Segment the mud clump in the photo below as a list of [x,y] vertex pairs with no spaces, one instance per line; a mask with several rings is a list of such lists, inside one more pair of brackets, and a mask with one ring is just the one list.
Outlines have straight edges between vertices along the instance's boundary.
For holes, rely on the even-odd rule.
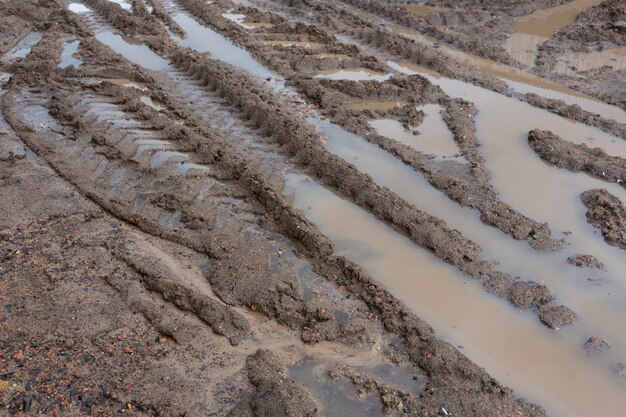
[[567,262],[571,265],[582,268],[603,269],[605,268],[604,264],[597,258],[595,256],[591,255],[576,254],[567,258]]
[[583,347],[587,353],[591,354],[600,353],[609,350],[610,346],[608,342],[600,337],[592,336],[584,343]]
[[228,413],[228,417],[265,417],[270,416],[293,417],[314,417],[318,415],[317,406],[303,387],[287,377],[286,369],[280,363],[275,355],[267,350],[260,350],[247,358],[246,365],[247,373],[254,390],[250,397],[245,399]]
[[534,93],[528,93],[520,97],[535,107],[542,108],[564,117],[579,121],[588,125],[597,127],[607,132],[626,139],[626,124],[617,122],[613,120],[607,119],[598,114],[596,114],[586,111],[576,104],[569,105],[562,100],[542,97]]
[[611,182],[617,182],[626,188],[626,159],[620,157],[608,155],[602,148],[590,148],[585,144],[576,144],[566,141],[549,131],[539,130],[531,130],[528,136],[528,142],[530,146],[543,160],[560,168],[564,168],[573,172],[585,172],[590,175],[603,180]]
[[383,405],[383,409],[386,414],[399,413],[404,416],[421,416],[419,404],[417,397],[400,389],[389,385],[377,378],[367,373],[346,365],[337,365],[328,370],[328,375],[331,380],[342,379],[348,380],[362,391],[378,394]]
[[604,189],[594,189],[581,193],[581,199],[588,209],[586,216],[589,223],[600,229],[605,240],[609,244],[618,247],[622,249],[626,249],[626,208],[622,202],[615,196]]
[[576,23],[558,31],[553,40],[560,42],[567,41],[573,41],[579,44],[585,44],[602,43],[606,45],[617,46],[626,46],[626,3],[622,0],[605,0],[599,4],[584,11],[577,18]]

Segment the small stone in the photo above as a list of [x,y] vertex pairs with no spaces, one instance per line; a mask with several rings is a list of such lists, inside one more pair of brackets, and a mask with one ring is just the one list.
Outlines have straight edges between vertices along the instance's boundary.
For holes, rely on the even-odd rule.
[[13,357],[15,360],[20,361],[24,360],[24,353],[22,351],[18,351]]
[[616,364],[614,369],[616,374],[621,377],[626,377],[626,363],[623,362]]
[[30,396],[24,396],[22,402],[23,410],[24,412],[28,412],[30,409],[32,405],[32,397]]

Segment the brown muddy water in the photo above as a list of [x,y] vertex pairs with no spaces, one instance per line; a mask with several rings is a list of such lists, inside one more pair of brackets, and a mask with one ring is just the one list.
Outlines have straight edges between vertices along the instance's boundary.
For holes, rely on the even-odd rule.
[[425,118],[420,126],[411,130],[405,128],[401,123],[396,120],[390,119],[382,119],[370,121],[370,125],[375,129],[378,134],[394,139],[423,153],[431,155],[438,159],[456,158],[460,161],[464,160],[459,156],[460,150],[456,144],[452,134],[445,123],[440,114],[441,109],[440,105],[428,104],[417,108],[425,113]]
[[[488,166],[493,172],[492,182],[503,198],[529,216],[548,222],[556,231],[572,233],[564,236],[572,245],[557,253],[541,253],[491,227],[483,225],[474,211],[460,207],[432,187],[417,173],[383,150],[331,123],[313,117],[309,120],[328,137],[327,148],[422,210],[436,215],[483,247],[485,257],[499,261],[502,271],[544,283],[581,316],[582,322],[574,327],[552,332],[539,325],[535,316],[517,311],[508,304],[489,295],[473,281],[400,235],[351,202],[342,199],[305,176],[294,174],[287,176],[285,192],[313,223],[334,242],[336,253],[347,257],[364,267],[376,279],[434,327],[440,337],[462,348],[462,352],[520,395],[540,404],[552,415],[594,416],[601,415],[620,415],[626,407],[625,389],[610,372],[611,365],[626,358],[626,336],[623,330],[626,308],[623,255],[617,249],[607,246],[586,222],[579,195],[582,190],[602,186],[626,201],[623,189],[580,174],[571,174],[543,164],[526,145],[526,132],[535,127],[549,128],[568,140],[601,145],[611,154],[625,155],[624,142],[593,128],[569,121],[516,100],[462,82],[428,76],[451,96],[462,96],[478,106],[477,129]],[[104,30],[96,38],[133,62],[156,71],[171,72],[170,64],[144,46],[130,44],[118,35]],[[185,15],[179,13],[177,22],[189,35],[182,42],[215,55],[225,48],[223,42],[212,43],[205,35],[212,31]],[[588,283],[589,272],[566,266],[565,257],[578,252],[595,254],[608,267],[606,272],[597,272],[606,283],[596,287]],[[597,357],[589,357],[580,347],[590,335],[602,335],[611,341],[612,351]],[[247,58],[236,62],[258,77],[272,73],[254,60],[244,51],[229,43],[227,47]],[[159,144],[145,144],[158,150],[149,161],[153,167],[179,157]],[[435,130],[422,127],[425,136]],[[234,60],[233,55],[223,52],[227,59]]]
[[[508,72],[499,64],[494,63],[494,66],[490,67],[493,71],[485,71],[502,79],[510,88],[512,92],[521,94],[532,93],[548,98],[558,99],[562,100],[568,104],[577,104],[583,109],[593,113],[600,114],[606,118],[612,119],[621,123],[626,123],[626,111],[618,107],[601,102],[595,99],[547,80],[525,73],[521,70],[510,67],[512,71]],[[435,79],[439,79],[441,75],[431,70],[409,63],[388,61],[387,64],[395,70],[404,74],[417,74],[428,75]],[[475,66],[484,70],[486,69],[478,65]],[[492,62],[480,58],[480,60],[487,62]]]
[[373,71],[366,68],[354,68],[352,69],[338,69],[319,71],[313,78],[321,78],[333,80],[367,81],[375,81],[382,82],[387,80],[394,75],[390,73],[385,74]]
[[[477,56],[446,45],[440,45],[434,40],[416,31],[396,25],[373,15],[367,15],[379,21],[394,32],[427,47],[436,47],[444,54],[465,65],[479,69],[488,74],[502,79],[511,86],[515,86],[514,92],[533,92],[537,94],[552,98],[559,98],[571,104],[578,104],[584,109],[591,112],[601,114],[605,117],[620,121],[626,119],[626,112],[620,108],[606,104],[585,94],[533,74],[521,69]],[[391,65],[401,65],[404,69],[393,68],[402,72],[409,73],[414,72],[439,76],[439,74],[427,68],[420,67],[408,62],[397,63],[387,62]],[[516,86],[523,86],[519,91]]]
[[578,15],[583,11],[600,3],[603,0],[574,0],[562,5],[551,8],[538,10],[530,15],[520,19],[511,26],[512,30],[519,33],[524,33],[532,35],[542,36],[547,38],[553,36],[558,29],[573,23]]
[[430,253],[414,246],[408,239],[398,234],[350,202],[342,199],[305,177],[295,175],[288,178],[287,192],[293,196],[294,202],[335,244],[336,253],[345,256],[361,265],[436,329],[439,336],[457,346],[463,346],[462,352],[493,373],[496,378],[515,389],[517,393],[542,404],[551,415],[569,415],[592,416],[617,413],[626,406],[623,388],[614,383],[608,373],[599,367],[579,349],[564,349],[562,335],[557,336],[538,326],[531,317],[519,313],[500,300],[484,296],[484,292],[473,282],[465,280],[453,267],[434,259]]
[[566,4],[546,9],[539,10],[526,17],[520,19],[512,25],[510,29],[514,32],[506,41],[505,48],[512,58],[513,58],[527,67],[534,66],[538,46],[553,36],[557,30],[573,23],[581,12],[600,3],[602,0],[575,0]]

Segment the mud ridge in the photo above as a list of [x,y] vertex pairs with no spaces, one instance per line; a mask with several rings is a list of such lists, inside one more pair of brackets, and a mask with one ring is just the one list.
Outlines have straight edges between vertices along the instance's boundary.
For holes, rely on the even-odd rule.
[[[471,118],[476,111],[471,104],[459,99],[443,99],[441,90],[419,76],[407,77],[397,76],[383,83],[318,80],[306,75],[295,75],[290,83],[299,91],[326,114],[333,117],[334,122],[378,145],[426,176],[430,183],[461,205],[477,208],[481,213],[481,220],[488,225],[494,226],[518,240],[527,240],[533,248],[541,250],[556,250],[565,243],[561,240],[552,239],[549,227],[530,219],[499,200],[493,187],[486,182],[490,175],[484,165],[484,158],[478,149],[478,143]],[[362,114],[358,115],[348,111],[339,103],[357,100],[442,101],[446,109],[444,117],[462,151],[471,164],[471,171],[479,184],[466,180],[464,176],[450,176],[440,173],[439,169],[416,151],[395,141],[371,133],[371,128],[367,127],[367,117]],[[258,59],[287,77],[302,59],[301,52],[291,49],[282,52],[279,58],[272,49],[255,47],[256,37],[240,29],[232,28],[228,34],[247,46]],[[285,21],[278,25],[281,18],[265,12],[265,19],[271,16],[276,26],[271,30],[273,35],[284,31],[284,37],[304,29],[315,36],[314,41],[328,42],[329,36],[321,36],[317,27],[299,24],[291,29]],[[222,27],[225,22],[220,22],[215,13],[209,12],[212,6],[193,0],[181,0],[187,9],[205,22]],[[369,57],[358,65],[365,66],[374,62],[373,58]],[[252,16],[251,8],[240,8],[244,12]],[[324,45],[331,49],[337,45],[334,41]],[[396,116],[409,106],[405,106],[400,110],[395,110]],[[361,59],[358,55],[354,60]]]
[[626,159],[616,156],[608,155],[602,148],[590,148],[585,144],[575,144],[562,139],[556,135],[548,131],[538,130],[531,130],[528,136],[528,142],[530,146],[543,160],[560,168],[564,168],[573,172],[584,172],[594,177],[610,182],[615,182],[626,188]]
[[543,108],[555,114],[596,127],[606,132],[617,136],[626,139],[626,124],[619,123],[611,119],[607,119],[598,114],[591,113],[583,109],[577,105],[567,105],[564,101],[557,99],[550,99],[539,96],[533,93],[528,93],[520,97],[520,98],[532,105],[539,108]]
[[[89,146],[113,163],[119,163],[140,176],[139,187],[124,189],[132,195],[137,190],[150,194],[146,206],[182,212],[184,227],[169,232],[173,241],[178,236],[193,235],[193,230],[205,230],[209,236],[220,231],[189,209],[195,175],[177,179],[164,167],[151,167],[145,159],[135,160],[118,141],[119,133],[115,123],[137,121],[161,134],[178,151],[186,153],[193,160],[211,168],[211,173],[196,180],[210,179],[221,184],[218,191],[210,200],[222,197],[243,199],[245,208],[225,217],[261,225],[257,231],[265,237],[265,230],[290,230],[297,241],[308,239],[310,243],[295,246],[314,255],[313,268],[334,285],[347,287],[349,298],[367,300],[368,311],[358,313],[371,319],[380,316],[388,333],[384,334],[389,344],[384,347],[386,357],[401,361],[407,359],[428,371],[428,388],[420,399],[421,414],[438,414],[443,403],[455,415],[493,415],[504,410],[515,410],[524,416],[543,416],[543,411],[538,407],[515,399],[511,391],[501,385],[450,345],[437,339],[432,330],[358,267],[341,258],[330,257],[330,243],[311,226],[309,232],[297,231],[303,217],[282,197],[281,188],[258,173],[248,159],[227,148],[222,151],[223,141],[191,117],[184,120],[185,126],[174,126],[192,113],[175,101],[168,102],[171,108],[161,115],[137,101],[138,92],[127,95],[124,90],[107,84],[85,89],[88,94],[97,93],[96,104],[114,104],[123,114],[120,120],[112,120],[110,126],[85,116],[80,106],[84,95],[75,93],[80,84],[67,80],[62,82],[56,77],[49,86],[47,70],[37,75],[24,75],[22,81],[30,79],[33,88],[46,92],[41,100],[53,99],[44,104],[64,127],[36,132],[20,123],[19,107],[10,102],[3,107],[22,136],[34,146],[40,156],[56,165],[59,173],[76,182],[84,175],[80,190],[83,195],[96,184],[87,172],[94,162],[88,159],[79,170],[61,163],[68,160],[77,167],[79,155],[66,154],[62,148],[75,142],[83,144],[85,134],[94,133]],[[237,257],[239,248],[228,241],[224,244],[229,250],[215,250],[210,259],[212,265],[206,277],[215,293],[229,305],[247,306],[291,327],[321,327],[321,335],[343,333],[344,329],[337,327],[327,333],[323,324],[333,320],[320,308],[327,305],[325,300],[300,303],[293,271],[288,274],[292,279],[275,279],[265,271],[250,268],[266,261],[251,251],[246,261]],[[247,373],[253,386],[249,395],[243,396],[243,406],[232,411],[233,415],[275,414],[284,403],[293,415],[304,415],[316,407],[301,386],[285,380],[281,360],[261,352],[250,358]],[[184,384],[178,379],[169,380],[152,374],[140,374],[157,379],[131,387],[133,393],[154,385],[166,398],[162,403],[157,394],[140,396],[131,403],[121,390],[108,395],[130,413],[131,407],[138,414],[194,413],[192,409],[204,401],[203,396],[215,394],[208,391],[179,392],[192,387],[194,365],[205,365],[213,346],[205,351],[192,350],[193,355],[203,357],[200,361],[183,362]],[[128,247],[115,247],[122,269],[135,261],[136,267],[130,267],[131,275],[147,287],[151,286],[186,309],[202,313],[206,303],[197,298],[194,285],[179,286],[177,280],[185,274],[174,274],[150,256],[138,256],[136,249],[124,254]],[[540,306],[544,318],[560,308],[545,295],[545,287],[537,288],[521,283],[512,288],[496,285],[511,278],[494,273],[489,279],[491,289],[504,289],[515,295],[517,306]],[[102,208],[119,203],[121,214],[127,216],[134,213],[129,196],[104,193],[105,185],[99,185],[92,193],[101,196]],[[123,355],[129,358],[141,357],[140,347],[124,345]],[[252,246],[266,257],[277,248],[257,245],[253,239]],[[153,307],[139,308],[154,321],[160,320]],[[161,356],[163,348],[156,345],[156,363],[165,363],[168,358]],[[209,308],[213,325],[218,325],[223,316]],[[152,95],[163,99],[171,86],[165,85]],[[56,129],[62,143],[42,145],[48,136],[54,141]],[[135,370],[128,365],[110,369],[118,376],[127,370]],[[318,336],[308,331],[300,338],[314,342]],[[266,195],[266,202],[258,205],[253,200],[254,195]],[[182,340],[170,323],[162,328]],[[161,235],[163,226],[153,221],[155,235]],[[237,71],[228,71],[228,79],[241,77]],[[149,223],[153,212],[140,210]],[[245,102],[252,96],[235,91]],[[125,66],[116,61],[111,61],[118,71]],[[14,93],[21,92],[18,81],[12,87]],[[282,103],[272,102],[272,106],[286,110]],[[209,371],[225,365],[218,360]],[[152,88],[159,85],[144,75]],[[231,181],[240,184],[243,192],[232,186]],[[270,102],[275,97],[262,95],[263,99]],[[217,390],[232,390],[230,384]],[[100,245],[95,257],[105,250]],[[292,398],[297,399],[301,404],[289,403]],[[161,181],[152,182],[151,177],[158,177]],[[224,234],[238,235],[227,229]],[[145,222],[131,219],[135,225]],[[173,398],[184,401],[168,403]],[[48,63],[40,69],[56,65]],[[278,118],[271,123],[285,122]],[[216,301],[214,306],[226,306]],[[268,123],[267,130],[276,126]],[[169,389],[178,394],[170,396]],[[225,403],[229,408],[235,401]],[[109,259],[103,255],[103,264]]]
[[106,0],[84,0],[84,3],[90,8],[102,16],[114,26],[132,34],[157,35],[162,33],[162,28],[155,20],[149,19],[140,18],[150,16],[144,8],[146,13],[143,17],[141,13],[138,16],[125,10],[119,5],[113,2]]
[[[502,93],[506,91],[508,87],[503,81],[470,67],[466,67],[433,48],[429,48],[401,35],[392,33],[387,29],[382,29],[370,21],[347,10],[326,2],[319,2],[311,3],[306,0],[299,0],[297,4],[311,9],[316,12],[312,17],[318,24],[328,27],[378,48],[383,49],[387,52],[436,71],[443,75],[472,83]],[[289,7],[295,7],[287,0],[274,0]]]
[[375,392],[380,398],[383,405],[383,412],[386,414],[400,413],[404,416],[421,416],[418,412],[419,407],[417,398],[409,393],[395,387],[387,385],[379,379],[352,367],[345,365],[337,365],[326,371],[331,379],[343,379],[348,380],[354,385],[367,392]]
[[250,324],[241,315],[210,297],[201,295],[197,291],[179,283],[175,273],[164,264],[159,262],[159,258],[147,256],[133,241],[118,243],[113,252],[120,259],[141,275],[142,282],[148,290],[161,294],[164,299],[171,302],[182,310],[191,312],[211,327],[215,333],[226,336],[232,345],[238,345],[243,339],[251,336]]
[[615,196],[604,189],[592,189],[581,194],[581,199],[588,209],[586,216],[589,223],[600,229],[606,242],[622,249],[626,249],[626,206]]
[[318,415],[317,406],[303,387],[286,376],[286,370],[273,353],[267,350],[260,350],[247,358],[246,365],[247,374],[254,388],[254,392],[246,398],[229,413],[227,417],[260,417],[267,416],[302,417],[314,417]]
[[[228,223],[219,228],[205,216],[200,218],[184,206],[187,198],[172,193],[171,189],[149,200],[167,209],[182,213],[184,228],[172,230],[162,227],[160,210],[152,220],[147,205],[138,213],[134,208],[137,202],[108,197],[97,191],[84,191],[97,189],[87,180],[77,180],[69,167],[57,162],[57,168],[64,171],[63,175],[73,182],[87,195],[108,211],[147,232],[184,245],[208,255],[216,260],[215,267],[207,278],[218,296],[228,304],[249,306],[291,328],[301,330],[303,339],[312,342],[341,338],[350,339],[350,343],[369,343],[371,326],[349,312],[337,307],[338,312],[346,313],[348,318],[340,322],[331,320],[335,307],[324,296],[309,300],[303,298],[299,286],[288,272],[290,268],[286,266],[270,272],[266,254],[272,251],[262,239],[254,235],[247,236],[248,247],[245,252],[240,250],[238,242],[234,241],[241,230],[253,226],[244,220],[243,226]],[[141,270],[145,285],[161,293],[166,300],[171,300],[181,308],[192,311],[205,321],[220,326],[223,322],[223,314],[215,311],[215,305],[196,297],[184,289],[157,277],[149,280],[149,271]],[[229,337],[234,344],[239,342],[239,326],[235,323]],[[307,230],[299,230],[297,222],[292,220],[286,224],[295,228],[295,234],[303,235]],[[318,304],[326,307],[328,317],[317,317]],[[260,272],[265,274],[263,289],[257,288],[259,284],[257,277]],[[327,241],[323,238],[315,241],[317,247],[322,247]],[[185,187],[177,188],[182,192],[191,192]],[[10,121],[15,123],[14,117],[9,117]],[[283,211],[282,216],[287,217],[288,213]],[[139,267],[135,264],[130,264],[134,269]],[[89,126],[88,122],[77,125]],[[34,147],[40,153],[42,148]]]
[[[456,230],[449,230],[442,221],[418,210],[384,187],[377,186],[369,176],[361,173],[345,161],[331,154],[323,147],[315,133],[303,124],[300,119],[284,112],[284,108],[270,99],[255,82],[245,81],[247,77],[233,69],[225,70],[224,65],[188,50],[177,52],[173,57],[174,64],[202,81],[208,89],[220,91],[232,104],[241,110],[243,118],[249,120],[285,147],[286,151],[294,157],[296,161],[329,187],[339,190],[362,207],[371,211],[380,219],[391,224],[395,229],[407,235],[418,245],[433,251],[439,258],[456,266],[468,275],[488,277],[493,274],[503,277],[504,275],[493,271],[489,263],[480,259],[478,245],[468,241]],[[543,308],[555,300],[551,297],[545,298],[545,288],[524,284],[529,292],[543,294],[529,302],[522,302],[520,306],[537,309],[544,323],[554,328],[573,323],[575,314],[570,311],[558,318],[545,315]],[[506,280],[498,283],[510,289],[512,278],[507,276]],[[514,300],[519,294],[515,292],[510,295]]]
[[473,39],[441,29],[441,22],[434,22],[431,24],[424,16],[417,16],[409,12],[405,9],[399,8],[395,5],[382,3],[377,1],[363,0],[341,0],[342,2],[372,13],[376,15],[387,17],[400,24],[445,42],[453,44],[463,50],[472,53],[477,53],[487,58],[503,63],[516,66],[516,62],[511,59],[504,49],[491,46],[486,46],[481,39]]
[[[320,24],[340,33],[346,34],[374,46],[385,54],[391,54],[414,63],[433,70],[447,77],[464,81],[486,88],[499,93],[513,96],[522,99],[519,95],[511,94],[508,90],[506,83],[498,78],[491,76],[474,67],[461,65],[458,61],[432,48],[420,45],[414,41],[396,33],[391,33],[389,29],[380,29],[377,24],[371,22],[347,9],[340,9],[325,1],[323,7],[319,1],[312,5],[305,0],[301,0],[297,4],[306,6],[317,12],[313,17]],[[617,104],[615,97],[620,90],[617,86],[610,90],[595,87],[592,83],[600,83],[609,77],[603,77],[602,73],[589,77],[589,82],[580,81],[558,75],[552,75],[547,71],[538,71],[540,76],[548,77],[556,82],[577,90],[583,91],[592,96],[611,104]],[[591,115],[569,111],[569,117],[576,117],[577,121],[606,129],[611,129],[610,133],[616,134],[620,131],[613,130],[614,121],[610,119],[603,120]],[[279,3],[291,6],[290,2],[283,0],[274,0],[274,3]],[[611,75],[611,82],[619,82],[621,77]],[[536,105],[534,100],[526,100],[530,105]],[[543,103],[537,103],[538,107],[544,108]],[[289,9],[291,13],[296,13],[296,9]],[[341,15],[341,19],[337,19],[333,15]],[[623,70],[614,74],[620,74]],[[621,104],[623,108],[624,99]]]

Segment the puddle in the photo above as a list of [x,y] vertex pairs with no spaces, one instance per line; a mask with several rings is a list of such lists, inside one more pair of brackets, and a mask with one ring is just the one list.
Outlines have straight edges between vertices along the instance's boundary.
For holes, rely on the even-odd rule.
[[610,67],[614,70],[619,70],[626,69],[626,47],[622,48],[612,49],[588,53],[571,53],[559,56],[555,68],[556,72],[573,77],[582,77],[576,72],[587,71],[605,66]]
[[274,26],[270,23],[254,22],[246,22],[246,15],[242,14],[224,13],[223,12],[222,16],[227,19],[232,21],[242,27],[246,29],[268,28],[272,28]]
[[[473,282],[464,283],[464,277],[456,269],[438,260],[379,222],[371,215],[301,176],[287,176],[287,191],[293,194],[296,207],[302,209],[310,220],[335,242],[337,252],[357,262],[437,329],[439,335],[454,344],[466,346],[462,351],[502,382],[514,388],[518,393],[542,404],[554,415],[619,415],[626,405],[622,392],[616,388],[606,365],[617,357],[626,355],[623,331],[623,315],[608,323],[597,321],[607,317],[606,300],[602,298],[606,288],[598,291],[572,286],[572,280],[588,273],[563,269],[565,254],[542,254],[530,249],[525,242],[514,241],[496,229],[482,225],[475,212],[460,207],[432,187],[418,174],[379,148],[329,123],[315,123],[330,137],[326,146],[330,151],[341,156],[372,176],[377,183],[388,186],[408,201],[427,211],[441,216],[454,228],[458,229],[485,248],[487,255],[497,254],[506,272],[513,272],[548,280],[547,284],[568,304],[583,315],[584,321],[573,329],[564,329],[556,335],[538,325],[535,315],[519,313],[505,302],[488,295]],[[608,355],[594,363],[579,347],[590,329],[609,335],[614,347]],[[600,254],[612,278],[621,268],[619,254],[606,247],[599,236],[589,236],[591,227],[586,227],[582,205],[578,203],[576,217],[580,217],[584,232],[593,245],[600,243],[605,253]],[[155,163],[166,162],[174,155],[154,155]],[[527,158],[528,148],[526,144],[520,158]],[[507,135],[492,135],[494,140],[503,140]],[[578,241],[570,250],[579,249]],[[598,306],[590,306],[596,299]]]
[[574,22],[579,14],[583,11],[600,3],[603,0],[575,0],[565,4],[551,8],[539,10],[515,22],[511,27],[512,31],[548,38],[552,37],[557,30]]
[[139,100],[143,103],[149,106],[158,111],[165,109],[166,108],[162,105],[155,103],[150,97],[146,96],[141,96]]
[[[31,105],[26,107],[24,112],[22,115],[23,119],[30,124],[33,129],[34,130],[39,132],[48,130],[55,131],[59,131],[63,128],[59,124],[56,119],[51,116],[46,108],[40,105]],[[56,139],[59,134],[50,135],[51,139]]]
[[309,55],[310,58],[321,59],[329,59],[341,61],[349,59],[351,59],[352,58],[348,56],[343,54],[323,53],[318,53],[320,54],[315,54]]
[[437,72],[429,69],[415,64],[404,62],[399,62],[387,61],[387,65],[388,65],[395,70],[401,73],[409,75],[418,74],[428,74],[436,78],[440,78],[442,76]]
[[374,72],[366,68],[357,68],[348,70],[344,69],[334,70],[326,70],[318,72],[313,78],[320,78],[334,80],[366,81],[374,81],[383,82],[394,76],[390,73],[387,74]]
[[[493,61],[443,45],[432,39],[416,31],[395,24],[377,16],[364,12],[360,13],[386,27],[392,32],[412,40],[421,45],[432,48],[437,48],[437,50],[462,64],[474,67],[486,73],[506,81],[528,84],[527,90],[534,88],[538,91],[549,90],[562,94],[563,99],[567,104],[572,104],[572,98],[581,98],[586,100],[580,100],[575,103],[581,105],[584,109],[619,121],[618,116],[624,118],[626,114],[622,109],[605,104],[596,99],[552,81],[540,77],[515,67]],[[439,74],[431,70],[416,65],[402,63],[401,65],[410,71],[432,75],[438,78]],[[354,40],[341,35],[336,37],[344,42],[359,45]],[[607,111],[598,111],[593,108],[610,109]],[[400,72],[404,72],[404,69],[393,68]],[[414,68],[407,68],[408,64]]]
[[356,386],[344,380],[331,380],[327,374],[328,365],[317,361],[309,356],[288,369],[288,373],[293,380],[305,386],[312,395],[320,407],[319,416],[336,417],[351,417],[355,416],[372,417],[383,417],[382,404],[374,393],[364,394],[362,398],[358,395]]
[[557,30],[573,23],[578,15],[584,10],[600,3],[602,0],[575,0],[565,4],[551,8],[539,10],[513,23],[510,28],[514,33],[508,38],[505,44],[505,48],[512,58],[528,67],[534,66],[538,46],[553,36]]
[[201,53],[210,52],[213,58],[221,60],[246,71],[253,75],[264,79],[270,77],[274,78],[274,74],[270,72],[263,66],[253,59],[253,57],[245,50],[237,46],[220,34],[201,24],[185,12],[181,11],[171,2],[164,3],[168,7],[174,21],[185,31],[187,35],[184,39],[171,34],[174,40],[182,46],[191,48]]
[[360,111],[367,110],[380,110],[382,111],[389,110],[407,105],[407,102],[401,101],[388,101],[384,102],[378,101],[368,101],[366,102],[346,103],[345,107],[350,110]]
[[104,82],[108,82],[113,84],[131,88],[136,88],[143,91],[146,91],[147,89],[146,85],[143,83],[136,82],[126,79],[100,78],[97,80]]
[[534,86],[520,82],[504,80],[513,92],[521,94],[532,93],[548,98],[562,100],[570,105],[577,104],[583,109],[593,113],[601,115],[603,117],[614,120],[621,123],[626,123],[626,112],[620,108],[604,103],[587,99],[579,96],[573,96],[563,92]]
[[421,16],[434,13],[446,12],[448,9],[438,7],[421,5],[409,4],[398,4],[397,6],[405,9],[409,12],[413,14],[419,15]]
[[59,67],[63,69],[72,66],[77,69],[83,62],[83,61],[74,57],[78,50],[80,42],[78,39],[73,41],[65,43],[63,48],[61,61]]
[[161,71],[167,70],[170,66],[168,61],[162,58],[151,50],[146,46],[142,44],[131,44],[119,35],[109,31],[103,31],[95,35],[97,40],[107,45],[117,53],[121,55],[125,58],[134,63],[150,70]]
[[132,10],[132,5],[124,0],[107,0],[113,3],[117,4],[125,10],[130,11]]
[[80,3],[69,3],[68,8],[71,12],[79,14],[84,13],[88,13],[92,10]]
[[436,259],[428,252],[416,247],[407,239],[394,232],[371,215],[301,175],[288,175],[286,192],[294,197],[294,205],[327,236],[333,240],[336,254],[345,256],[365,268],[368,272],[436,329],[438,335],[456,346],[464,345],[463,353],[482,366],[501,382],[515,389],[517,393],[539,403],[547,409],[549,415],[577,415],[582,416],[619,415],[626,406],[626,397],[613,381],[609,372],[597,367],[582,350],[564,346],[560,337],[538,326],[531,316],[522,314],[501,301],[489,296],[473,282],[466,282],[454,268]]
[[449,158],[458,157],[460,152],[452,134],[442,118],[440,113],[441,107],[435,104],[428,104],[417,108],[425,113],[424,122],[413,131],[406,129],[399,121],[390,119],[385,119],[370,121],[369,124],[375,129],[378,134],[394,139],[423,153],[433,155],[439,158]]
[[504,48],[512,58],[523,65],[527,68],[531,68],[535,66],[535,62],[539,46],[549,38],[540,36],[525,34],[527,33],[514,33],[505,41]]
[[[442,45],[437,45],[439,51],[465,65],[474,67],[486,73],[504,80],[527,84],[529,88],[535,88],[539,90],[550,90],[562,94],[567,104],[572,104],[571,98],[583,98],[581,106],[587,110],[598,113],[594,108],[611,109],[607,112],[600,113],[609,118],[614,114],[626,114],[622,109],[602,103],[598,100],[587,95],[566,87],[555,82],[536,76],[518,68],[499,63]],[[388,24],[393,32],[413,40],[422,45],[429,47],[435,47],[435,42],[416,31]],[[393,63],[403,68],[393,68],[398,71],[406,73],[416,73],[429,74],[437,77],[439,74],[431,70],[415,65],[403,63]]]
[[[525,79],[520,80],[516,77],[502,77],[509,87],[516,93],[524,94],[531,92],[547,98],[561,99],[568,104],[577,104],[582,108],[590,112],[602,115],[603,117],[615,120],[621,123],[626,123],[626,112],[620,108],[592,99],[580,94],[570,94],[571,90],[564,88],[553,88],[554,83],[546,82],[541,82],[533,84],[527,83]],[[405,74],[418,74],[430,76],[430,80],[439,80],[442,78],[440,74],[433,75],[433,71],[428,70],[416,65],[387,61],[388,65],[398,71]]]
[[269,40],[267,41],[263,41],[263,44],[271,46],[290,47],[297,47],[307,49],[319,49],[323,47],[323,45],[319,43],[306,41],[300,41],[278,40]]
[[179,152],[173,151],[156,151],[151,160],[150,165],[151,168],[160,168],[164,166],[168,161],[174,158],[181,158],[179,157],[187,158],[187,156]]
[[33,46],[34,46],[43,38],[43,34],[39,32],[34,32],[36,33],[31,33],[25,37],[19,42],[17,46],[7,53],[1,60],[6,62],[13,60],[17,58],[25,58],[31,51]]

